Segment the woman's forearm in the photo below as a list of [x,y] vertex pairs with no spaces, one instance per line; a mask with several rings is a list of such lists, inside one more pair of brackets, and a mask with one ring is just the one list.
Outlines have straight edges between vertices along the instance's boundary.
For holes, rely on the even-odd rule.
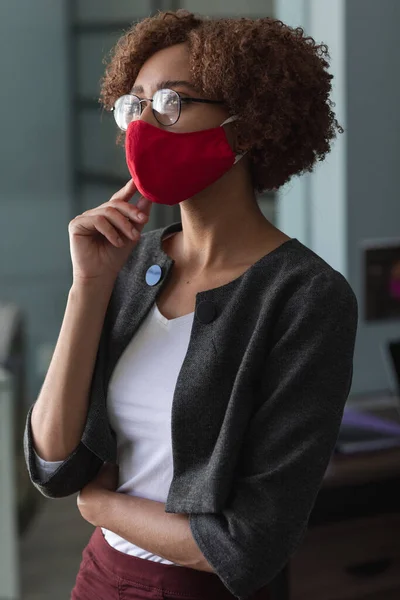
[[93,524],[106,528],[134,544],[156,555],[183,566],[203,571],[214,572],[199,549],[191,532],[188,515],[184,514],[165,513],[165,503],[105,490],[98,494],[98,500],[92,508]]
[[45,461],[58,461],[66,459],[79,444],[86,422],[89,400],[89,391],[104,319],[112,291],[112,284],[83,283],[71,285],[62,325],[47,374],[33,409],[31,419],[32,436],[36,453]]

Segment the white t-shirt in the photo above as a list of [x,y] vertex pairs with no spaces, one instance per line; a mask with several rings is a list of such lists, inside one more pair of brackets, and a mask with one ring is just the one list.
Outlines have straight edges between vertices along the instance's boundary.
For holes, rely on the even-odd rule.
[[[117,436],[117,460],[119,467],[119,479],[118,492],[162,502],[166,501],[173,473],[171,430],[171,412],[173,396],[178,376],[189,344],[194,312],[169,320],[162,315],[155,303],[121,356],[114,370],[108,387],[107,404],[108,417],[111,425]],[[111,546],[119,551],[141,558],[168,564],[175,564],[131,543],[109,530],[102,528],[105,539]],[[43,476],[54,471],[64,461],[54,462],[43,461],[36,453],[38,470]]]

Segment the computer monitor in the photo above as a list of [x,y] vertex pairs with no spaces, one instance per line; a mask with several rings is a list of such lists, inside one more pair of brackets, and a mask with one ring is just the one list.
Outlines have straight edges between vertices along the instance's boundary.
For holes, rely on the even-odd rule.
[[381,344],[381,351],[389,383],[389,387],[392,392],[398,399],[400,404],[400,339],[392,339]]

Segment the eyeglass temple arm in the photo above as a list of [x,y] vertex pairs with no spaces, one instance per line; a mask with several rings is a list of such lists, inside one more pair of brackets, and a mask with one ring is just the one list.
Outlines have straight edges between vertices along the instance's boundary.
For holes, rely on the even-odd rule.
[[221,104],[225,103],[223,101],[219,101],[206,99],[184,98],[180,98],[181,102],[192,103],[190,102],[207,103]]

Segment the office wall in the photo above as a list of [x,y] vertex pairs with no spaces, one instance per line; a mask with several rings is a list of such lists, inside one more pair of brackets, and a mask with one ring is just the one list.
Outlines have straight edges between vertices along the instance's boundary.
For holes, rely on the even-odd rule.
[[1,125],[0,150],[0,300],[15,302],[25,311],[28,327],[28,345],[29,361],[27,402],[32,399],[40,384],[42,371],[58,332],[70,279],[68,231],[70,192],[70,173],[68,143],[69,114],[66,70],[67,66],[65,36],[64,2],[57,0],[14,0],[9,2],[0,2],[0,50],[2,69],[2,92],[0,96],[0,113]]
[[347,164],[348,274],[360,300],[361,317],[359,325],[357,354],[355,360],[355,371],[357,388],[370,391],[383,389],[389,384],[380,352],[380,345],[389,338],[400,337],[400,320],[394,320],[369,324],[363,320],[364,299],[363,292],[361,243],[365,240],[377,238],[400,238],[400,205],[398,187],[398,177],[400,162],[400,82],[398,76],[400,72],[400,57],[398,25],[400,21],[400,3],[396,0],[354,0],[345,3],[346,45],[347,130]]

